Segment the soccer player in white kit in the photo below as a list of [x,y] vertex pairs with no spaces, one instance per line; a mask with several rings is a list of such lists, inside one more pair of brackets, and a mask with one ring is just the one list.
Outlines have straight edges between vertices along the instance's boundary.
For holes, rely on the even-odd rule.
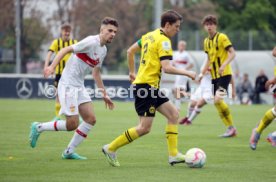
[[[112,42],[117,32],[118,26],[117,20],[107,17],[102,20],[99,34],[86,37],[86,38],[76,44],[63,48],[57,55],[51,65],[44,70],[44,76],[47,77],[54,73],[55,68],[63,57],[68,53],[72,53],[67,63],[59,82],[58,89],[59,100],[61,104],[60,114],[64,114],[66,117],[66,121],[62,120],[57,120],[53,122],[48,122],[42,123],[34,122],[31,124],[30,139],[30,144],[33,149],[36,146],[37,140],[40,134],[45,131],[70,131],[75,130],[74,135],[67,147],[62,154],[62,159],[74,159],[81,160],[88,159],[75,153],[75,149],[87,136],[89,132],[96,123],[96,117],[92,106],[92,102],[90,97],[84,86],[84,78],[87,70],[92,69],[93,71],[92,75],[97,86],[103,95],[103,99],[107,107],[112,110],[115,106],[107,94],[101,77],[100,69],[103,61],[106,55],[107,49],[105,45]],[[79,113],[84,121],[79,126]]]
[[[173,55],[173,61],[172,63],[176,68],[181,69],[190,70],[193,66],[193,65],[191,57],[186,50],[186,42],[182,40],[178,42],[178,51],[176,51]],[[178,110],[180,110],[181,106],[181,97],[184,97],[183,93],[186,93],[187,89],[187,83],[189,79],[188,77],[180,75],[176,75],[175,80],[173,91],[173,94],[175,98],[175,105]]]
[[[213,103],[213,97],[210,69],[209,69],[204,76],[203,75],[201,82],[200,80],[200,84],[194,93],[191,94],[191,100],[188,106],[187,116],[184,118],[180,120],[179,124],[190,125],[192,122],[201,111],[201,109],[205,104],[210,103],[208,104]],[[206,65],[205,64],[207,60],[205,60],[205,63],[202,65]]]

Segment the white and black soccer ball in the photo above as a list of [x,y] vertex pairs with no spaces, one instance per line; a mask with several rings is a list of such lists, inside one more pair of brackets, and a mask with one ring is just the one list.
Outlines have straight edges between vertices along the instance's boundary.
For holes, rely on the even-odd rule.
[[193,168],[202,168],[206,162],[206,155],[204,151],[202,149],[198,148],[192,148],[188,150],[185,155],[185,163],[186,163],[188,167]]

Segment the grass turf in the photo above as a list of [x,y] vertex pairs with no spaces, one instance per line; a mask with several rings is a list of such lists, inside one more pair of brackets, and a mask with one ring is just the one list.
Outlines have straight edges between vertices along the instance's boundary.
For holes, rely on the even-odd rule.
[[[268,133],[276,129],[274,122],[264,131],[256,151],[250,151],[248,143],[252,129],[267,110],[272,107],[267,105],[253,106],[230,106],[238,132],[238,137],[227,139],[217,138],[226,130],[219,118],[213,105],[209,105],[204,108],[202,113],[190,127],[179,126],[179,150],[185,153],[189,148],[196,147],[202,148],[207,153],[207,162],[203,169],[192,169],[183,164],[179,164],[172,167],[168,165],[167,146],[164,132],[166,121],[160,114],[156,115],[151,133],[139,139],[126,147],[121,148],[118,152],[118,158],[122,166],[118,168],[110,167],[101,152],[102,145],[108,143],[127,129],[138,123],[133,103],[117,102],[114,112],[106,110],[103,102],[95,102],[94,105],[97,118],[97,123],[90,133],[87,139],[76,149],[78,153],[89,158],[85,161],[70,161],[61,159],[61,154],[71,139],[73,132],[46,132],[41,135],[36,148],[32,149],[28,142],[29,128],[32,121],[46,121],[52,119],[54,115],[54,101],[42,100],[22,100],[0,99],[0,108],[1,123],[0,132],[0,181],[70,181],[187,181],[208,181],[212,182],[243,181],[275,181],[276,175],[275,171],[276,165],[276,149],[264,140]],[[187,107],[184,103],[181,115],[183,116]]]

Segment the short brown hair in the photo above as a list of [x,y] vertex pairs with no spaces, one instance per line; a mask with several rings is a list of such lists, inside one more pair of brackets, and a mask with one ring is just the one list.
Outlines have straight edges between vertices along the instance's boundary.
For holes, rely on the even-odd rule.
[[103,25],[107,25],[110,24],[115,26],[116,27],[120,26],[118,25],[118,21],[115,19],[110,17],[106,17],[102,20],[101,24]]
[[211,23],[217,25],[218,23],[217,17],[213,15],[208,15],[204,17],[202,21],[202,25],[205,25],[207,23]]
[[72,28],[70,23],[66,22],[61,25],[61,30],[69,28],[67,29],[71,29]]
[[161,17],[161,27],[165,27],[165,26],[167,22],[171,24],[172,24],[179,20],[182,21],[183,18],[182,17],[180,14],[173,10],[169,10],[165,12],[164,12]]

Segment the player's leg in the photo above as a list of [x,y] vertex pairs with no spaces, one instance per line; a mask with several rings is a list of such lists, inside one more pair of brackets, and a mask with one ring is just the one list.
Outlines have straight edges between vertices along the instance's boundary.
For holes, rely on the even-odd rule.
[[201,89],[202,88],[198,87],[195,92],[191,95],[191,99],[188,105],[187,112],[187,113],[186,117],[185,117],[181,119],[180,118],[179,124],[185,124],[185,125],[187,124],[188,125],[192,123],[188,122],[188,118],[190,117],[193,112],[194,109],[197,104],[197,101],[202,97],[201,94]]
[[[86,159],[86,157],[79,156],[79,155],[75,153],[76,146],[77,148],[87,136],[90,131],[95,124],[96,122],[96,118],[94,112],[93,107],[91,102],[87,102],[79,105],[79,112],[82,117],[84,120],[77,128],[72,138],[64,152],[63,151],[62,157],[66,159]],[[77,118],[78,120],[78,115]]]
[[275,131],[271,133],[270,132],[267,138],[267,141],[270,142],[273,147],[276,147],[276,131]]
[[212,93],[211,89],[207,88],[202,88],[201,94],[199,95],[201,95],[200,100],[199,98],[194,109],[190,116],[187,120],[188,121],[186,122],[191,124],[193,120],[197,117],[197,115],[201,113],[201,108],[208,103],[212,103]]
[[[150,131],[155,114],[156,110],[155,107],[156,99],[151,98],[151,95],[149,94],[150,90],[149,91],[150,87],[149,85],[142,84],[144,85],[136,85],[134,92],[135,98],[135,108],[137,113],[139,117],[139,124],[135,127],[133,127],[129,129],[124,132],[110,143],[106,145],[102,148],[102,150],[106,157],[109,163],[113,166],[120,166],[116,156],[116,151],[120,148],[130,143],[140,137],[150,132]],[[138,95],[139,92],[143,96],[146,91],[147,93],[147,97],[140,97],[142,96]],[[141,92],[137,91],[141,89]]]
[[[55,118],[52,120],[54,121],[59,119],[60,117],[59,113],[61,106],[60,101],[59,103],[58,93],[56,94],[55,103]],[[60,74],[56,74],[55,77],[54,85],[56,89],[58,88],[58,84],[61,77],[61,76]]]
[[257,146],[258,141],[260,138],[260,136],[265,128],[275,119],[276,115],[276,106],[273,108],[268,110],[263,117],[259,123],[256,128],[253,129],[250,139],[250,148],[253,150],[255,150]]
[[168,122],[165,130],[166,134],[167,143],[168,147],[169,159],[169,164],[173,165],[177,163],[184,163],[185,161],[185,156],[178,151],[178,120],[179,114],[177,110],[174,105],[172,105],[169,101],[165,102],[158,107],[157,110],[159,112],[167,118],[167,122]]
[[231,137],[236,136],[236,129],[233,124],[233,122],[232,115],[231,115],[229,107],[225,102],[222,95],[227,95],[227,89],[229,84],[231,80],[231,75],[227,75],[220,78],[214,83],[214,90],[215,94],[214,103],[216,108],[218,112],[220,117],[227,128],[226,132],[223,134],[219,136],[224,137]]

